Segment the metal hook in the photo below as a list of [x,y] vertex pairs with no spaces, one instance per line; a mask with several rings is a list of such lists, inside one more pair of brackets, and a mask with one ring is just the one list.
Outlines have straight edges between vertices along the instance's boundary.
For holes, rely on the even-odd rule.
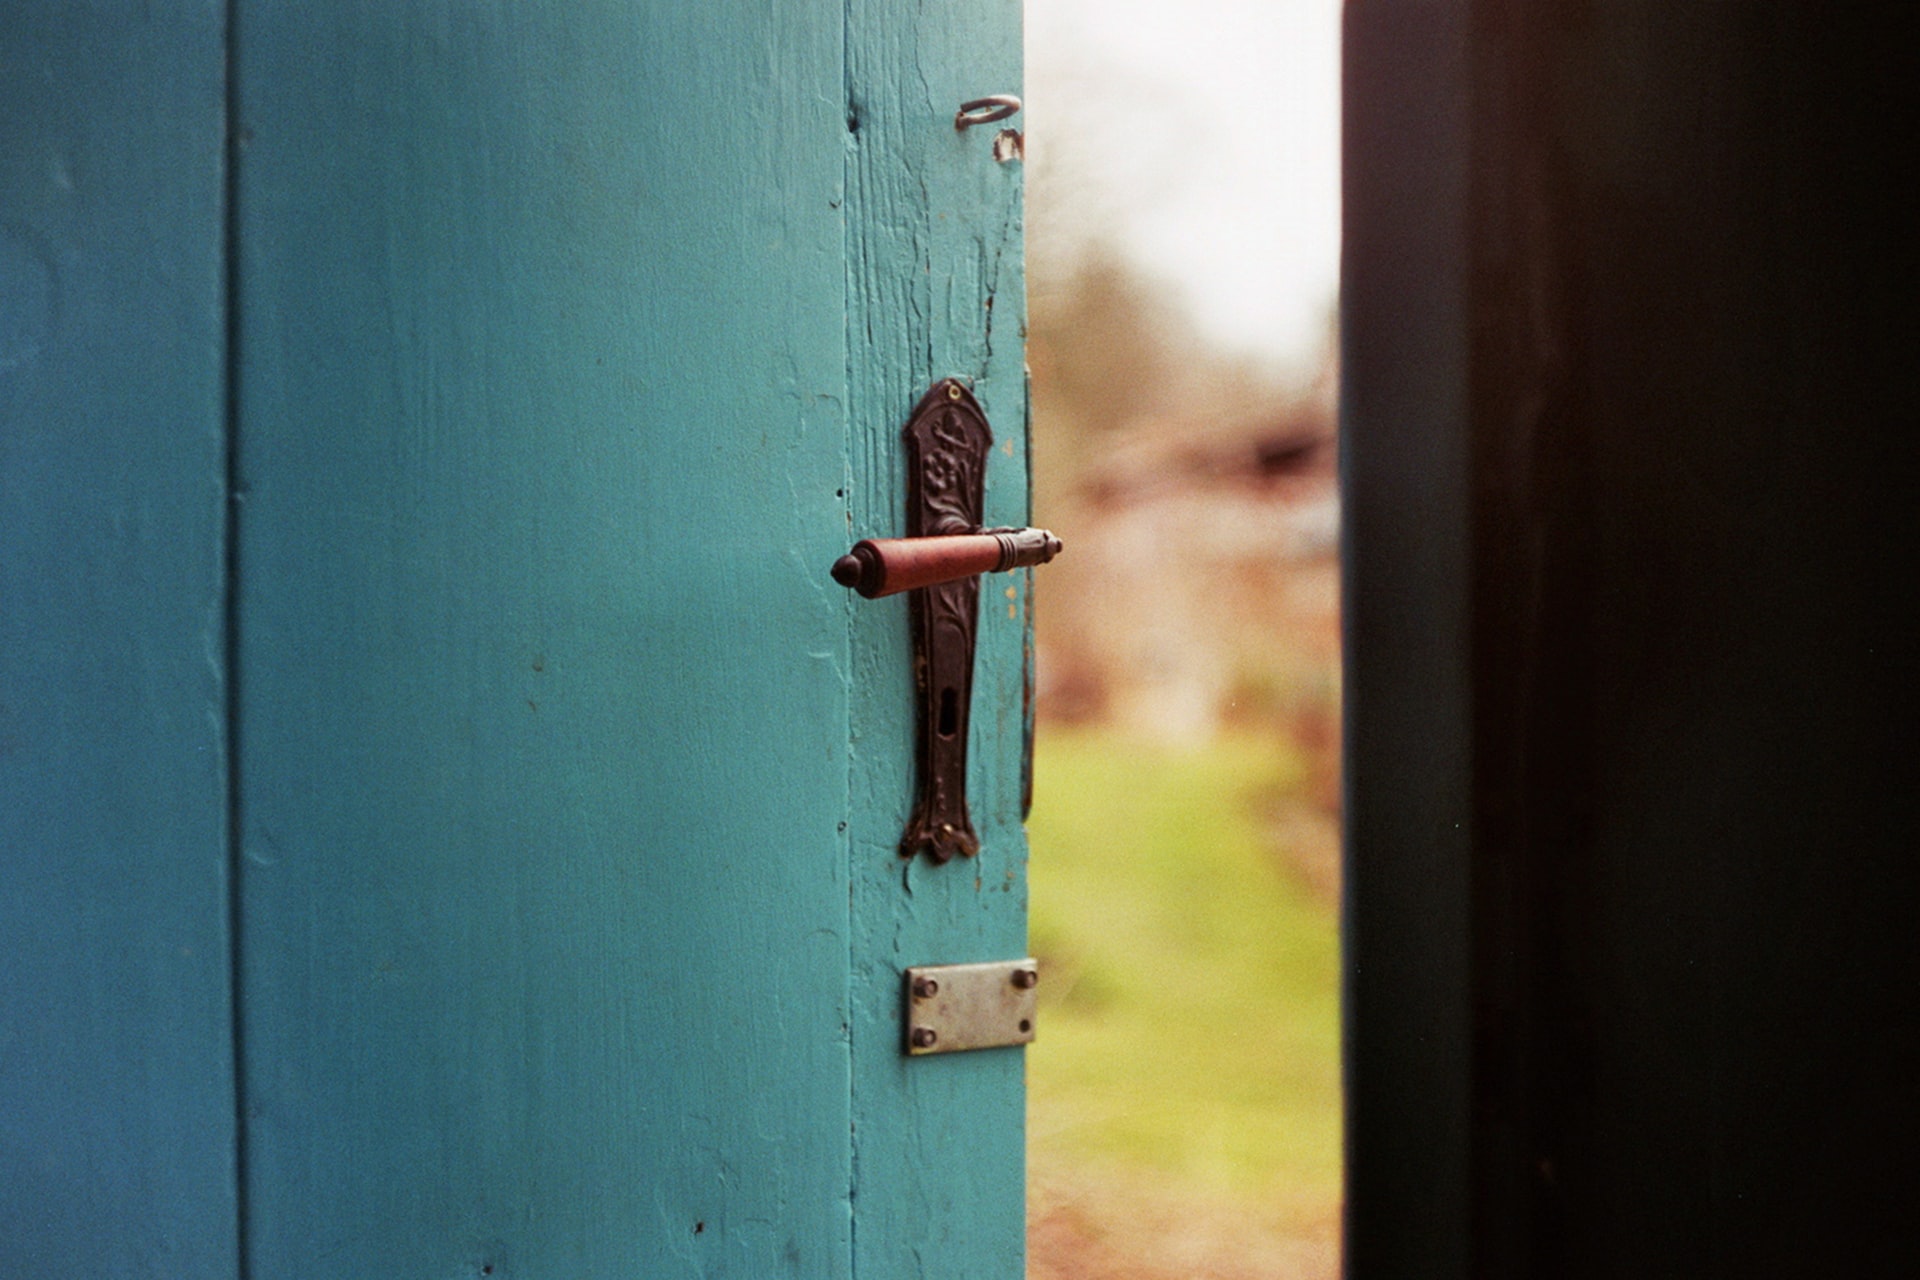
[[963,103],[955,116],[955,128],[959,131],[1008,118],[1022,109],[1022,102],[1017,96],[1005,94],[982,97]]

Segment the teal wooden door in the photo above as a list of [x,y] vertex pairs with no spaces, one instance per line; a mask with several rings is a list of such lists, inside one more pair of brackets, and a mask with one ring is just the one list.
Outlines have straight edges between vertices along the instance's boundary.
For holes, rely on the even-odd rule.
[[161,15],[130,4],[91,6],[84,22],[58,0],[21,0],[0,14],[0,1275],[15,1277],[232,1276],[237,1212],[229,973],[224,549],[223,29],[217,4],[180,5]]
[[[87,1082],[92,1104],[36,1073],[28,1110],[149,1115],[163,1092],[200,1113],[120,1134],[144,1218],[47,1220],[32,1185],[7,1195],[34,1236],[8,1274],[62,1276],[61,1233],[127,1237],[96,1275],[401,1276],[1009,1276],[1022,1270],[1022,1062],[1017,1048],[910,1060],[901,1053],[901,974],[906,965],[1014,958],[1024,953],[1025,853],[1020,817],[1027,582],[1010,576],[985,584],[969,784],[983,852],[940,867],[895,849],[912,800],[912,679],[905,603],[852,598],[826,572],[854,538],[903,532],[902,421],[934,378],[969,381],[995,427],[987,522],[1026,519],[1019,168],[952,123],[960,101],[1019,89],[1019,14],[1010,0],[910,8],[882,3],[239,3],[156,24],[200,35],[192,117],[167,123],[190,162],[144,158],[124,217],[150,228],[154,193],[190,183],[203,200],[151,235],[103,231],[174,294],[192,263],[189,322],[102,286],[62,314],[169,340],[156,368],[115,372],[161,465],[119,458],[116,503],[187,513],[162,614],[57,615],[83,641],[102,624],[144,635],[178,667],[127,665],[169,697],[167,733],[127,730],[124,749],[181,774],[140,779],[141,795],[185,797],[163,815],[115,814],[121,833],[164,822],[172,858],[132,880],[69,873],[58,888],[141,922],[159,908],[213,958],[171,967],[183,993],[99,1040],[145,1065]],[[41,869],[90,833],[75,780],[32,775],[43,810],[16,833]],[[116,86],[181,74],[129,40],[114,74],[99,69],[100,127],[161,128]],[[47,6],[45,42],[86,59],[91,38]],[[191,1264],[163,1264],[144,1238],[192,1228]],[[36,404],[89,381],[77,355]],[[108,550],[165,538],[104,528]],[[164,1055],[118,1044],[160,1030]],[[67,442],[98,462],[125,445]]]

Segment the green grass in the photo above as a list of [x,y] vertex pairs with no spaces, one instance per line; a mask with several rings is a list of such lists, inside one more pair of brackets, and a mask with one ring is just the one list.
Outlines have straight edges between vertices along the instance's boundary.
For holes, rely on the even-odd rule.
[[1191,750],[1147,745],[1107,732],[1049,730],[1039,736],[1031,835],[1032,945],[1044,968],[1038,1040],[1029,1052],[1030,1142],[1036,1173],[1143,1174],[1171,1190],[1302,1204],[1335,1204],[1340,1194],[1337,929],[1332,905],[1311,899],[1262,833],[1257,807],[1300,785],[1300,762],[1278,743],[1246,736]]

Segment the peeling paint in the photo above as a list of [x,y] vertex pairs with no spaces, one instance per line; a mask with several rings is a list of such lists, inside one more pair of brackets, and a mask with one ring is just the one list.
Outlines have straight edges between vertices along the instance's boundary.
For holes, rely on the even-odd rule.
[[[1003,798],[1015,775],[1017,701],[1007,674],[1017,661],[989,592],[983,592],[967,787],[978,794],[983,847],[972,871],[902,861],[886,842],[899,831],[914,785],[911,767],[913,688],[906,609],[869,609],[852,622],[855,669],[848,691],[859,760],[852,771],[852,1050],[855,1184],[862,1189],[853,1253],[857,1280],[1019,1274],[1021,1077],[1019,1057],[967,1064],[967,1075],[902,1069],[896,967],[1017,955],[1025,934],[1016,894],[985,892],[1025,850]],[[988,413],[1008,416],[997,435],[1018,434],[1019,354],[1008,339],[1022,323],[1020,171],[982,163],[986,140],[921,125],[984,86],[1018,88],[1018,6],[898,6],[855,0],[848,8],[848,96],[871,99],[860,148],[847,152],[849,429],[855,440],[849,500],[853,531],[868,537],[898,534],[905,486],[898,431],[917,394],[938,377],[966,379]],[[1018,450],[988,467],[987,522],[1020,525],[1026,476]],[[951,1176],[964,1177],[981,1191],[954,1202],[940,1190]],[[964,1134],[930,1119],[937,1098],[942,1114],[967,1114]],[[869,1209],[868,1195],[888,1196],[886,1212]]]

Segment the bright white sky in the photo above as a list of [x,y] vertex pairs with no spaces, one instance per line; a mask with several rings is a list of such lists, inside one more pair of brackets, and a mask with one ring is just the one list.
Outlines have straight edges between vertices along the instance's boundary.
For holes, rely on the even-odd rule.
[[1057,198],[1063,219],[1109,238],[1143,269],[1178,285],[1203,331],[1226,346],[1297,368],[1312,361],[1323,343],[1337,285],[1339,230],[1338,60],[1340,0],[1026,0],[1029,181],[1061,183]]

